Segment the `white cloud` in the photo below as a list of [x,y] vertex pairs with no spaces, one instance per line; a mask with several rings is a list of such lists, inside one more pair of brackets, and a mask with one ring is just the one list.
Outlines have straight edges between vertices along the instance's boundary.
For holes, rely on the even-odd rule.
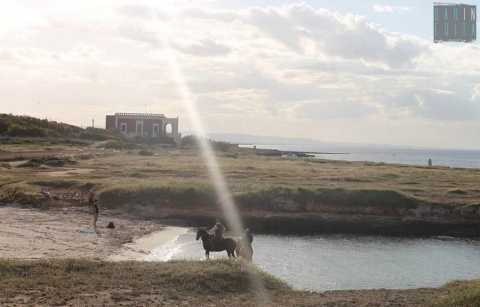
[[[65,7],[59,14],[48,11],[36,16],[34,24],[17,27],[3,34],[0,53],[0,91],[10,102],[1,106],[3,112],[25,113],[79,123],[90,122],[92,116],[101,124],[106,112],[130,111],[135,112],[151,111],[184,117],[178,93],[168,68],[164,42],[167,29],[171,31],[168,36],[189,85],[198,97],[199,109],[211,130],[259,134],[301,136],[340,141],[399,142],[407,141],[423,143],[430,138],[415,132],[419,130],[431,135],[437,130],[448,135],[447,125],[454,125],[464,136],[463,145],[470,140],[472,126],[479,128],[480,110],[480,64],[472,60],[480,56],[480,48],[474,45],[434,45],[415,36],[389,32],[369,22],[367,18],[353,14],[343,14],[302,4],[274,7],[258,7],[239,10],[222,10],[196,5],[189,1],[174,10],[156,1],[123,1],[120,7],[115,2],[97,7],[80,5],[74,9]],[[182,126],[188,130],[188,122],[181,120]]]
[[247,20],[261,31],[297,52],[305,53],[305,42],[312,42],[318,54],[326,54],[332,57],[342,57],[346,59],[359,59],[373,63],[384,64],[391,67],[397,67],[412,64],[415,58],[428,51],[426,44],[417,39],[403,35],[389,33],[369,23],[365,18],[354,15],[343,15],[323,9],[314,9],[308,5],[300,4],[282,8],[254,9],[249,12]]
[[384,5],[379,4],[376,4],[372,6],[373,11],[374,11],[378,13],[403,13],[407,12],[411,10],[411,7],[405,6]]
[[174,47],[182,52],[196,56],[219,56],[226,55],[231,52],[231,48],[225,45],[209,39],[204,39],[197,42],[188,45],[176,44]]

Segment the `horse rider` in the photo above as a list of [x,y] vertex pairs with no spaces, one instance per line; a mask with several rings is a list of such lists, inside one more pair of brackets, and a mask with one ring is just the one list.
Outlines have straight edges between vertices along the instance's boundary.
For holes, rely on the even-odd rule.
[[218,241],[222,239],[223,239],[223,235],[226,229],[224,225],[217,219],[216,223],[211,229],[214,235],[214,240]]

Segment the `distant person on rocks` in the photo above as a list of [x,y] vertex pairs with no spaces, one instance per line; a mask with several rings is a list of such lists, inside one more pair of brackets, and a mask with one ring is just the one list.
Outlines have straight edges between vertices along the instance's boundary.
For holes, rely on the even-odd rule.
[[428,161],[428,166],[431,167],[433,166],[433,163],[431,158],[429,158]]
[[97,231],[97,222],[99,214],[98,199],[97,201],[96,193],[94,189],[92,189],[89,191],[88,198],[88,203],[91,208],[92,208],[93,216],[93,226],[96,233]]
[[216,224],[212,227],[210,231],[213,232],[215,241],[218,241],[222,239],[223,239],[223,235],[225,231],[225,227],[217,218]]

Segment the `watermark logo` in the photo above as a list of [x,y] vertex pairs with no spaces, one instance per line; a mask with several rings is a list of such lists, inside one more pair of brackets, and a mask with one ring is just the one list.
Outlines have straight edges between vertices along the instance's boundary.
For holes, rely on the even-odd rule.
[[476,25],[477,17],[475,5],[448,3],[434,3],[434,43],[445,42],[471,42],[475,41],[477,32]]

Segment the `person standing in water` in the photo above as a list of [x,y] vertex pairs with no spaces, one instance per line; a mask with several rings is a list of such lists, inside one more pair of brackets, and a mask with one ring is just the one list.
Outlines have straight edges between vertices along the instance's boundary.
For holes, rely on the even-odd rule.
[[88,203],[91,209],[92,209],[93,217],[93,227],[95,231],[96,233],[97,231],[97,222],[99,214],[98,200],[97,199],[96,194],[94,189],[92,189],[89,191],[88,198]]

